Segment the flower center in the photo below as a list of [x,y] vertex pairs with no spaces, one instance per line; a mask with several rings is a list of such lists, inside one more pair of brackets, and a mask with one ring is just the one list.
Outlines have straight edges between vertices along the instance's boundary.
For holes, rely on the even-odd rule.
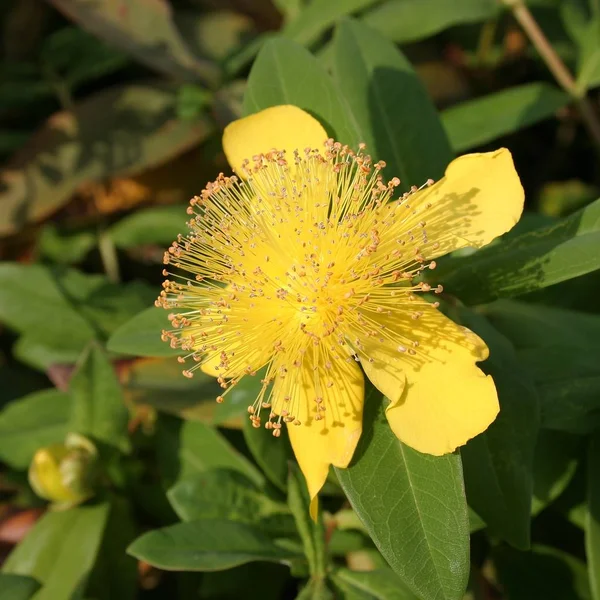
[[[323,153],[308,149],[289,158],[275,151],[246,162],[244,180],[221,176],[192,201],[189,213],[195,215],[189,223],[190,235],[178,239],[165,255],[165,263],[175,269],[173,281],[166,281],[157,305],[187,310],[170,315],[174,330],[162,334],[175,347],[187,349],[194,364],[183,373],[190,377],[200,364],[209,365],[226,392],[246,374],[252,374],[267,364],[263,390],[250,413],[260,424],[259,408],[272,406],[265,395],[268,382],[289,377],[289,371],[313,360],[315,370],[355,355],[366,360],[363,341],[372,337],[385,341],[389,335],[374,317],[400,308],[413,318],[419,318],[417,292],[431,289],[425,284],[412,284],[413,277],[424,269],[436,266],[421,256],[420,247],[429,243],[422,210],[405,211],[409,204],[388,203],[399,180],[395,178],[385,185],[379,172],[385,163],[372,164],[370,157],[328,139]],[[279,407],[275,414],[295,423],[297,410]],[[415,351],[409,338],[399,341],[398,352]],[[193,275],[193,279],[179,273],[179,269]]]

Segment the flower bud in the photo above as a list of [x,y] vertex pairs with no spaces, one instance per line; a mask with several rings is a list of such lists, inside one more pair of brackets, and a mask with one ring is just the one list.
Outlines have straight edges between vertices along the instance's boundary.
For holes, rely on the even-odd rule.
[[93,496],[97,469],[97,450],[92,442],[79,434],[69,433],[66,438],[64,443],[53,444],[38,450],[33,457],[29,470],[29,482],[35,493],[42,498],[48,500],[54,504],[55,508],[67,508],[83,502]]

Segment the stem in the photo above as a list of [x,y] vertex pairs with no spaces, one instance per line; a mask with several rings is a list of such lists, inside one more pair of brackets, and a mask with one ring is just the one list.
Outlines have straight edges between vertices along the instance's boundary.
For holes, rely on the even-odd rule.
[[107,276],[110,281],[114,283],[120,283],[120,272],[117,252],[112,239],[105,229],[100,229],[98,233],[98,247],[102,263]]
[[497,29],[498,21],[495,19],[484,23],[481,29],[476,52],[476,60],[478,65],[483,65],[487,63],[490,52],[492,48]]
[[584,91],[578,87],[575,80],[542,31],[532,14],[522,0],[501,0],[511,11],[544,61],[558,83],[573,99],[577,105],[583,121],[596,146],[600,149],[600,121]]

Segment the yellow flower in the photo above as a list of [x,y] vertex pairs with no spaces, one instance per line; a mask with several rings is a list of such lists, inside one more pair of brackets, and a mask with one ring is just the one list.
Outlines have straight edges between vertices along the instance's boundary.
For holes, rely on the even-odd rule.
[[186,377],[199,367],[216,377],[224,390],[220,402],[242,378],[266,367],[262,390],[249,411],[254,427],[263,424],[277,437],[284,422],[313,500],[325,481],[330,465],[347,468],[361,434],[365,375],[390,401],[385,415],[398,439],[419,451],[435,455],[450,453],[487,428],[499,411],[495,383],[474,364],[488,357],[487,345],[471,331],[452,322],[421,294],[443,290],[414,279],[426,269],[435,269],[435,258],[464,246],[481,247],[508,230],[519,220],[525,196],[508,150],[464,156],[452,162],[440,182],[429,182],[394,200],[395,178],[385,185],[380,172],[384,165],[331,140],[317,120],[295,106],[276,106],[230,124],[223,136],[224,150],[237,177],[220,176],[190,203],[189,234],[175,242],[165,255],[165,262],[174,269],[174,281],[166,281],[157,305],[184,310],[170,316],[174,330],[162,332],[164,338],[188,351]]

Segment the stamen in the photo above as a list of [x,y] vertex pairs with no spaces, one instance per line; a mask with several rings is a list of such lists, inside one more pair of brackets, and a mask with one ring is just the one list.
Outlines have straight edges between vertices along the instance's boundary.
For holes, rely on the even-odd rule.
[[[276,149],[243,162],[244,180],[221,174],[190,202],[187,236],[179,236],[164,255],[166,281],[155,305],[170,310],[171,329],[162,332],[161,339],[187,353],[177,359],[188,367],[182,373],[190,379],[201,365],[209,360],[219,375],[217,380],[223,391],[215,400],[221,404],[240,379],[266,369],[258,397],[248,408],[248,416],[254,428],[263,426],[279,438],[282,423],[298,426],[308,418],[330,426],[338,409],[325,402],[329,390],[339,384],[333,373],[346,361],[374,361],[367,351],[374,343],[387,345],[401,357],[421,354],[409,323],[419,320],[428,304],[419,294],[426,292],[442,293],[442,286],[412,281],[426,269],[435,269],[436,262],[425,258],[431,250],[437,250],[442,242],[434,239],[437,217],[426,199],[433,179],[391,201],[400,180],[394,176],[386,185],[382,177],[383,161],[374,163],[361,143],[357,152],[330,139],[321,150],[307,148],[288,155]],[[309,403],[299,391],[301,375],[308,368],[312,374],[313,402]],[[406,323],[405,330],[392,332],[384,325],[390,320]],[[260,416],[265,409],[270,414],[266,420]]]

